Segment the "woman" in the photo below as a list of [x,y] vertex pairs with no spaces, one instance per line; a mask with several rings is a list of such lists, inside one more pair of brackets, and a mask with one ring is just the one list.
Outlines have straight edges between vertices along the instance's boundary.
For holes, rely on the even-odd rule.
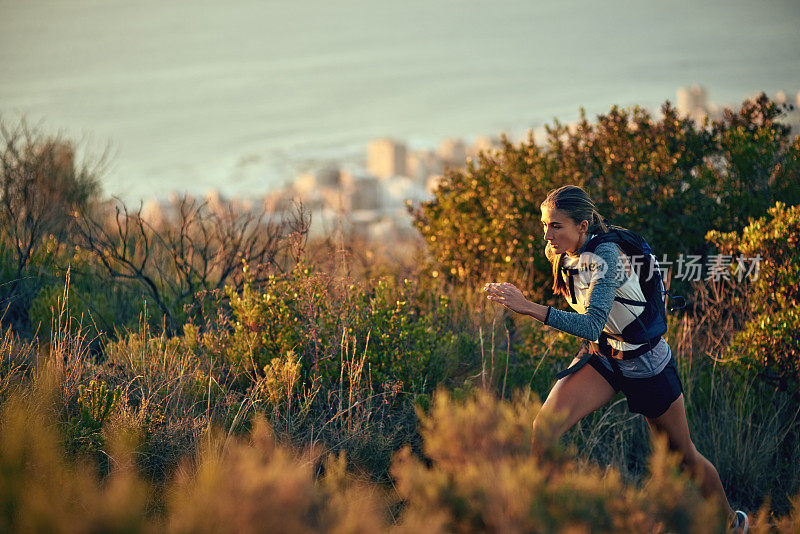
[[[488,298],[515,312],[533,317],[544,324],[586,339],[566,375],[556,382],[534,422],[534,448],[541,449],[550,440],[557,440],[580,419],[606,404],[621,390],[625,393],[630,411],[644,415],[652,432],[666,434],[671,448],[682,454],[682,467],[699,476],[702,493],[707,498],[716,497],[730,515],[733,528],[746,533],[748,526],[748,515],[730,507],[717,471],[711,463],[697,451],[689,435],[681,384],[670,348],[661,335],[666,328],[658,328],[657,317],[646,318],[641,306],[645,300],[636,271],[627,257],[613,240],[598,239],[590,243],[591,252],[586,250],[588,242],[597,235],[609,236],[608,229],[593,202],[582,188],[568,185],[550,192],[540,208],[547,256],[553,264],[554,292],[563,294],[576,312],[566,312],[526,300],[519,288],[507,283],[490,283],[484,287]],[[622,334],[636,329],[658,333],[653,339],[633,339]]]

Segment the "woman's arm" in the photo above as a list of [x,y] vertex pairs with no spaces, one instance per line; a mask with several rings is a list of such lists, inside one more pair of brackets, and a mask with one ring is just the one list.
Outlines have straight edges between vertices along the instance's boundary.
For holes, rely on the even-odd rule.
[[530,316],[544,323],[551,307],[528,301],[524,296],[521,291],[512,284],[508,283],[487,283],[484,287],[488,299],[502,304],[507,308],[517,313]]
[[594,277],[590,283],[588,305],[585,313],[566,312],[526,300],[521,291],[511,284],[488,284],[484,287],[489,299],[502,304],[513,311],[533,317],[547,325],[591,341],[596,341],[604,326],[613,303],[616,290],[622,282],[618,279],[619,257],[620,252],[617,246],[611,243],[605,243],[598,246],[595,253],[606,262],[608,269],[601,275]]
[[595,254],[601,258],[608,267],[604,273],[593,276],[588,289],[588,303],[584,313],[569,312],[556,309],[552,309],[545,324],[571,334],[581,337],[590,341],[596,341],[604,327],[613,304],[616,290],[623,282],[618,276],[620,265],[620,250],[614,243],[603,243],[596,248]]

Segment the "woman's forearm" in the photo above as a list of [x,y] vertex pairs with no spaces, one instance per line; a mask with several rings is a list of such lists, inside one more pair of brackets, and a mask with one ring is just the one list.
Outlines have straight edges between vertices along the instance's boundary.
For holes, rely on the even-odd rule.
[[518,313],[530,316],[544,323],[548,315],[549,307],[527,300],[522,292],[512,284],[508,283],[487,283],[483,288],[490,300],[503,304],[506,308]]
[[529,302],[528,310],[527,308],[523,314],[528,315],[541,322],[544,323],[546,319],[549,310],[549,306],[542,305],[534,302]]

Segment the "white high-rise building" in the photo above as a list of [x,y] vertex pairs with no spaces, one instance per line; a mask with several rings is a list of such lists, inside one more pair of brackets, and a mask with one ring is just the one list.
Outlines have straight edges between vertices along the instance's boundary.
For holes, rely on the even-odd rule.
[[362,170],[356,169],[349,169],[341,171],[341,186],[338,190],[341,200],[340,206],[344,211],[367,210],[379,210],[382,204],[382,186],[378,179],[371,173],[366,173]]
[[406,149],[405,145],[388,138],[383,138],[370,141],[368,146],[367,163],[367,170],[373,175],[383,179],[395,176],[406,176]]
[[690,118],[700,124],[704,118],[708,115],[710,110],[709,106],[708,97],[706,89],[698,85],[694,85],[688,88],[679,88],[677,92],[677,99],[676,108],[679,114]]
[[495,150],[499,149],[502,145],[499,138],[482,135],[475,138],[474,142],[467,150],[467,155],[473,158],[476,158],[480,152],[490,153]]
[[431,174],[441,174],[443,171],[442,164],[438,157],[432,151],[426,150],[421,150],[408,153],[406,168],[407,172],[407,176],[411,178],[416,182],[423,184]]
[[466,161],[466,147],[464,143],[461,139],[452,139],[446,139],[441,142],[437,150],[437,154],[441,159],[445,166],[450,166],[461,167],[465,165]]

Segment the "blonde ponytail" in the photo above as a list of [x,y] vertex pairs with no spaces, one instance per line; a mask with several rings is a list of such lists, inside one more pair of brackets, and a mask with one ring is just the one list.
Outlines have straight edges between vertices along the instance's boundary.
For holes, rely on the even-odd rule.
[[601,234],[606,233],[609,231],[607,226],[603,218],[596,209],[593,209],[592,214],[592,222],[590,223],[589,232],[593,234]]

